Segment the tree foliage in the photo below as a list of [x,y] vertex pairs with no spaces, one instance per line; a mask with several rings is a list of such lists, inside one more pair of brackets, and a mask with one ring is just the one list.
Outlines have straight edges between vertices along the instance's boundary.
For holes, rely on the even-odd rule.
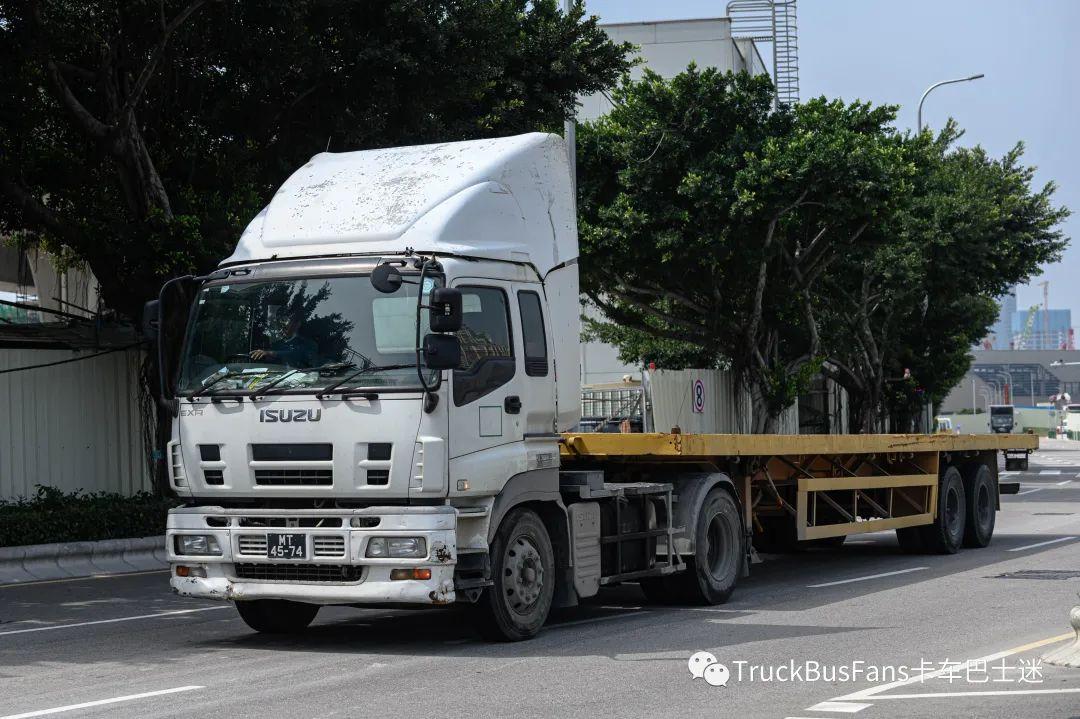
[[316,153],[499,135],[556,127],[573,108],[576,96],[609,87],[628,66],[626,47],[613,44],[579,3],[565,16],[555,0],[379,0],[361,3],[308,0],[0,0],[0,201],[0,233],[45,246],[60,256],[87,263],[100,283],[106,304],[134,318],[167,276],[209,269],[228,253],[243,228],[290,172]]
[[894,107],[816,99],[776,111],[768,78],[691,68],[668,81],[648,72],[640,81],[624,83],[615,93],[612,113],[579,129],[579,181],[583,290],[602,316],[586,322],[591,335],[617,345],[624,360],[679,366],[731,367],[749,390],[755,407],[754,429],[765,432],[819,370],[842,383],[853,396],[855,427],[880,430],[886,414],[906,423],[924,398],[942,398],[966,370],[969,349],[995,318],[994,298],[1059,255],[1065,242],[1057,228],[1068,211],[1051,205],[1053,186],[1031,191],[1032,170],[1021,165],[1019,148],[997,161],[978,148],[956,148],[957,130],[951,125],[938,137],[897,133]]

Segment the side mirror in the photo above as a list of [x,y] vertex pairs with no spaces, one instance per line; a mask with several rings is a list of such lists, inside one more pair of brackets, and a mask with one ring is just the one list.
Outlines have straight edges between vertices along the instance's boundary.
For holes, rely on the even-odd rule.
[[461,329],[463,319],[462,294],[458,288],[439,287],[432,290],[430,301],[430,327],[433,332],[456,332]]
[[396,292],[401,286],[403,281],[399,270],[395,266],[388,263],[383,263],[373,269],[370,278],[371,283],[376,290],[381,293],[388,294]]
[[145,303],[143,308],[141,328],[143,335],[152,342],[158,342],[160,331],[160,304],[158,300],[153,300]]
[[459,340],[456,336],[440,334],[427,334],[423,341],[422,352],[425,366],[434,370],[455,369],[461,366],[461,349]]

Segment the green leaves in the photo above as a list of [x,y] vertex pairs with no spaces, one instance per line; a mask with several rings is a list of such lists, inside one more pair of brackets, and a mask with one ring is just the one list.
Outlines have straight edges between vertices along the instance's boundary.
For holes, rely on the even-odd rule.
[[[818,98],[774,113],[769,79],[692,67],[668,81],[648,71],[639,82],[626,82],[613,94],[617,105],[609,115],[579,128],[579,204],[584,291],[608,322],[591,321],[592,334],[616,345],[625,361],[656,362],[662,367],[733,366],[756,403],[755,425],[760,431],[805,388],[819,368],[848,388],[856,414],[854,427],[875,428],[891,412],[902,426],[920,402],[945,395],[966,369],[968,351],[994,319],[993,298],[1059,256],[1065,242],[1058,227],[1068,211],[1052,205],[1053,186],[1031,190],[1032,170],[1020,164],[1020,146],[1000,159],[989,158],[981,148],[956,148],[959,130],[950,123],[939,136],[899,134],[892,125],[896,107]],[[911,381],[893,381],[910,369]]]

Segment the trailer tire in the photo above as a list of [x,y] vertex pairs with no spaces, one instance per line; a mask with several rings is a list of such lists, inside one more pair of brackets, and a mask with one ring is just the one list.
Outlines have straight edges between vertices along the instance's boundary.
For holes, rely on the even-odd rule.
[[686,559],[687,568],[680,573],[641,583],[647,598],[658,603],[721,604],[731,596],[741,572],[744,555],[744,539],[740,509],[729,492],[721,487],[714,487],[705,497],[698,514],[695,537],[695,555]]
[[287,634],[300,632],[307,628],[314,619],[320,609],[319,605],[310,604],[285,600],[261,599],[235,602],[236,608],[243,621],[252,629],[260,633],[275,634]]
[[963,543],[963,547],[980,548],[988,546],[992,538],[996,521],[996,489],[992,473],[989,467],[981,463],[969,467],[969,471],[965,472],[966,522]]
[[923,542],[927,552],[943,554],[956,554],[962,545],[965,533],[967,505],[962,477],[956,466],[949,466],[941,477],[939,484],[937,514],[933,524],[920,527]]
[[547,529],[539,516],[529,508],[517,508],[508,513],[501,523],[491,545],[492,586],[486,588],[476,603],[470,606],[474,624],[481,635],[491,641],[518,641],[531,638],[538,633],[546,621],[552,605],[555,579],[554,552]]

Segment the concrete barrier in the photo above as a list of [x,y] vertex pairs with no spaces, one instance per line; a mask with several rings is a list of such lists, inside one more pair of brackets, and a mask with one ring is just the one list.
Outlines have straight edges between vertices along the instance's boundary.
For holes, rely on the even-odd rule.
[[167,569],[163,536],[150,537],[7,547],[0,547],[0,585],[36,581]]

